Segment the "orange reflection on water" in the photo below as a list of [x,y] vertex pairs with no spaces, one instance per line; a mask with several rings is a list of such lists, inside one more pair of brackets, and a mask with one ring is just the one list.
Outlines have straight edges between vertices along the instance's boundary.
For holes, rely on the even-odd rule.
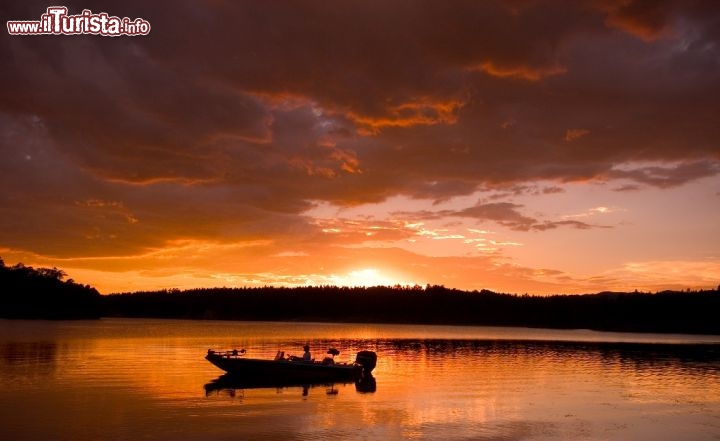
[[[21,428],[32,420],[11,412],[35,410],[44,427],[29,429],[35,440],[56,430],[75,440],[107,430],[128,435],[141,430],[154,439],[196,439],[242,437],[292,438],[301,433],[306,438],[334,436],[346,439],[442,439],[452,435],[459,438],[562,439],[593,438],[628,439],[657,435],[659,440],[674,435],[696,439],[712,439],[707,434],[720,434],[716,412],[720,405],[720,359],[716,344],[649,344],[645,335],[633,343],[622,342],[630,337],[615,335],[621,342],[604,342],[594,334],[589,338],[576,338],[584,333],[552,331],[441,327],[365,326],[314,324],[246,323],[113,320],[61,325],[28,324],[28,328],[3,333],[1,376],[6,403],[12,398],[13,409],[3,411]],[[373,391],[364,391],[352,384],[278,388],[217,390],[207,394],[203,386],[223,373],[203,359],[207,349],[247,348],[249,357],[271,358],[279,348],[299,354],[303,343],[309,342],[317,358],[330,346],[340,349],[343,362],[364,348],[376,351],[379,356]],[[553,332],[566,339],[537,339],[538,335],[551,336]]]

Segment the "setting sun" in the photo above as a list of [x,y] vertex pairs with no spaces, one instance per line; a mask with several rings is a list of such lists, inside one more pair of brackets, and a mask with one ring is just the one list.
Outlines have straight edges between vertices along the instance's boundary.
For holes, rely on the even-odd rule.
[[351,271],[343,278],[339,281],[338,285],[343,286],[391,286],[404,283],[383,274],[377,270],[372,268],[367,268],[358,270]]

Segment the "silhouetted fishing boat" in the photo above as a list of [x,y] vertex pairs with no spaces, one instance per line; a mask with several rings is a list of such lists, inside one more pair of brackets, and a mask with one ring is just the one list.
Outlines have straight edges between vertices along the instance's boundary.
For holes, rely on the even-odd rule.
[[256,381],[304,382],[309,381],[357,381],[365,376],[369,376],[376,365],[377,359],[376,353],[371,351],[361,351],[357,353],[355,361],[351,363],[336,363],[333,356],[340,354],[336,349],[332,348],[328,351],[329,356],[320,361],[310,360],[304,360],[300,357],[291,356],[286,358],[283,352],[279,352],[273,360],[249,358],[245,357],[245,349],[220,352],[209,349],[205,358],[212,364],[237,378],[239,377]]

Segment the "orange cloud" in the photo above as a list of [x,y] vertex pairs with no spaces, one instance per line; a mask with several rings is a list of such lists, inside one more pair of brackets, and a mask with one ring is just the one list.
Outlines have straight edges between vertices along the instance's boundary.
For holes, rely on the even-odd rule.
[[589,130],[585,129],[567,129],[565,135],[565,141],[567,142],[571,142],[581,138],[589,134],[590,132]]
[[556,65],[544,67],[534,67],[523,65],[510,65],[488,61],[469,69],[474,70],[481,71],[489,75],[500,78],[509,78],[535,82],[539,81],[547,77],[561,75],[567,73],[567,68],[562,66]]
[[457,122],[459,112],[465,104],[462,100],[455,99],[445,100],[435,100],[428,98],[421,98],[385,108],[384,114],[380,116],[373,116],[361,115],[349,110],[347,117],[359,125],[361,134],[374,135],[380,132],[383,128],[392,127],[408,128],[416,126],[444,124],[451,125]]
[[605,11],[607,15],[605,21],[608,26],[622,30],[635,36],[647,42],[650,42],[658,39],[669,32],[669,26],[668,22],[669,18],[672,13],[672,2],[664,1],[620,0],[612,0],[602,3],[600,7]]

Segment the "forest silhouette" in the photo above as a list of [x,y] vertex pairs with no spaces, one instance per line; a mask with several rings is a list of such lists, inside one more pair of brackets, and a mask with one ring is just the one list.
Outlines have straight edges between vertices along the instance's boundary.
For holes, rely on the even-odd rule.
[[536,296],[498,293],[487,290],[469,291],[447,288],[441,285],[411,286],[342,287],[334,286],[211,288],[182,290],[177,289],[101,295],[92,287],[75,283],[72,279],[64,281],[65,273],[57,268],[34,268],[20,264],[8,268],[0,258],[0,318],[76,319],[81,318],[120,317],[226,320],[348,322],[367,323],[402,323],[530,327],[638,332],[720,334],[720,320],[716,320],[720,305],[720,290],[674,291],[651,293],[602,292],[597,294]]
[[34,268],[21,263],[8,267],[0,258],[0,318],[32,319],[76,319],[99,318],[101,314],[101,297],[97,290],[88,285],[81,285],[71,279],[63,280],[66,276],[65,272],[56,268]]
[[435,285],[422,286],[337,287],[331,286],[284,288],[278,287],[169,290],[116,294],[103,297],[105,314],[109,316],[233,320],[302,321],[380,323],[403,323],[532,327],[668,333],[720,334],[720,322],[716,319],[720,307],[720,291],[706,290],[690,292],[667,291],[655,293],[626,293],[606,292],[595,294],[538,296],[495,293],[491,291],[466,291]]

